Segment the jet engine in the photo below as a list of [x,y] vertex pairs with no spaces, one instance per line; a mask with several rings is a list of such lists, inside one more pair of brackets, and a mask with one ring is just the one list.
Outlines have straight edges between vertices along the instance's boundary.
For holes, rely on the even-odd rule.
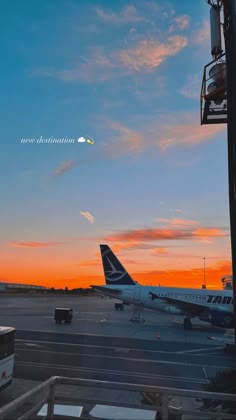
[[215,311],[211,311],[209,314],[209,321],[210,321],[212,325],[227,328],[233,328],[233,315],[226,312]]

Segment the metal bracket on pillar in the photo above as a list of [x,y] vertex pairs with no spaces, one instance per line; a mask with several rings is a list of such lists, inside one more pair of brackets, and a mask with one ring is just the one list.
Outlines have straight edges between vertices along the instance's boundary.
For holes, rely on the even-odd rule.
[[225,52],[216,59],[207,64],[204,68],[202,83],[200,103],[201,111],[201,124],[212,124],[227,123],[227,102],[226,79],[226,73]]

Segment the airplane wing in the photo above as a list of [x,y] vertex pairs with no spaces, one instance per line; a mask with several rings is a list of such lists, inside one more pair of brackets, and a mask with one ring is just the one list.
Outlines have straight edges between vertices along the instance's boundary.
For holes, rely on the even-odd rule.
[[169,297],[165,297],[156,295],[155,293],[149,292],[152,298],[152,300],[159,299],[165,302],[174,306],[182,311],[192,315],[194,316],[198,316],[198,315],[203,313],[204,312],[208,312],[208,307],[200,303],[190,302],[188,302],[181,300]]
[[121,290],[116,289],[112,289],[105,287],[107,286],[102,286],[90,285],[91,288],[95,290],[97,290],[104,293],[105,294],[109,295],[110,296],[117,296],[121,294]]

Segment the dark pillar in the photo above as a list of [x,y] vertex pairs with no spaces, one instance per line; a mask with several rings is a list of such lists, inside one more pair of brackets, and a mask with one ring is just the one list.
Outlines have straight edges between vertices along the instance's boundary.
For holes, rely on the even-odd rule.
[[231,240],[232,265],[233,283],[234,311],[234,321],[235,343],[236,345],[236,0],[223,0],[224,16],[224,29],[225,43],[226,61],[227,83],[227,119],[228,141],[228,166],[229,188],[229,200],[230,218]]

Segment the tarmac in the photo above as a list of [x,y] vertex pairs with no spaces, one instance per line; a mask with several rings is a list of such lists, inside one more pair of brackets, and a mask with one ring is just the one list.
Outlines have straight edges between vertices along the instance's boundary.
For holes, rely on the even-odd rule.
[[[183,330],[183,316],[167,314],[144,309],[142,322],[131,322],[132,314],[132,306],[125,306],[124,311],[114,311],[115,300],[93,296],[72,296],[68,295],[42,296],[33,294],[25,296],[0,296],[0,308],[1,324],[7,326],[12,326],[20,330],[33,330],[59,332],[102,335],[103,336],[128,337],[152,340],[159,338],[166,341],[179,341],[188,343],[215,344],[221,340],[226,340],[232,338],[233,330],[214,327],[208,323],[193,319],[193,330]],[[73,309],[73,323],[57,325],[54,320],[54,311],[56,307],[68,307]],[[216,339],[212,341],[209,337]]]
[[[169,315],[147,310],[142,314],[142,321],[138,323],[130,321],[132,317],[132,306],[125,306],[124,311],[114,311],[115,300],[93,296],[82,296],[60,295],[50,296],[31,294],[33,295],[0,295],[0,313],[2,326],[11,326],[16,328],[16,347],[22,344],[21,333],[30,334],[33,338],[44,335],[55,337],[55,333],[61,337],[78,336],[89,336],[100,342],[113,337],[119,341],[119,336],[124,341],[120,343],[128,343],[129,339],[141,341],[147,344],[149,351],[156,342],[161,344],[166,352],[173,349],[173,343],[190,352],[208,348],[219,351],[223,348],[225,339],[233,339],[233,331],[215,327],[197,320],[193,320],[193,330],[184,330],[182,324],[183,318],[175,315]],[[11,386],[1,392],[0,405],[1,407],[39,384],[41,380],[24,379],[19,377],[15,377]],[[56,307],[68,307],[73,309],[73,320],[71,324],[56,324],[54,320],[54,311]],[[115,395],[118,400],[123,401],[124,393],[120,392]],[[33,346],[33,341],[30,345],[28,338],[28,346]],[[116,348],[125,348],[125,344],[121,346]],[[225,363],[221,359],[221,364]]]

